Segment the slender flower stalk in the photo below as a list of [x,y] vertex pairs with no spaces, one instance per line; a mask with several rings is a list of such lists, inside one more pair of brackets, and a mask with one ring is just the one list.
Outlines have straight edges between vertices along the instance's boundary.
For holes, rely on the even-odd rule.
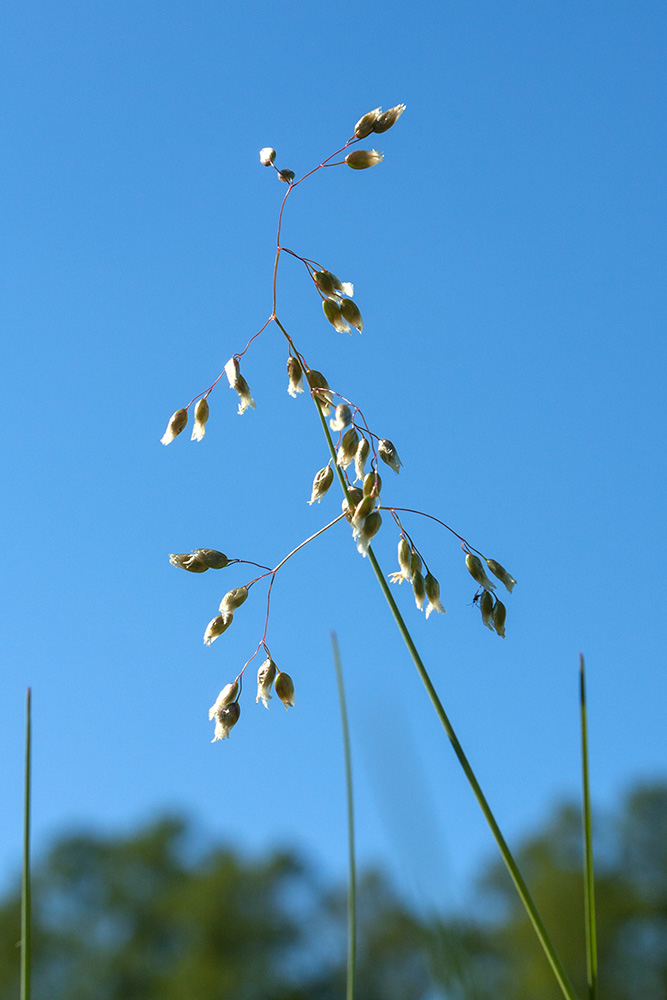
[[356,956],[356,894],[357,890],[353,783],[351,753],[351,745],[340,650],[336,633],[331,631],[331,639],[334,663],[336,673],[341,719],[345,765],[346,787],[349,880],[348,891],[348,942],[347,965],[346,1000],[354,1000]]
[[583,655],[580,655],[580,711],[582,758],[583,837],[584,841],[584,884],[585,928],[588,994],[589,1000],[597,1000],[597,942],[595,908],[593,850],[588,747],[585,664]]
[[25,748],[23,856],[21,891],[21,940],[20,963],[20,1000],[30,1000],[31,994],[31,878],[30,855],[31,821],[31,689],[28,688],[26,698],[26,729]]

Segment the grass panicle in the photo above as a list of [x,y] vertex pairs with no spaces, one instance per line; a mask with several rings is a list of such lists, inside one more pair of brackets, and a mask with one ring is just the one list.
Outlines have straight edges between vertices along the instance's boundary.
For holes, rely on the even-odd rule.
[[[397,475],[402,466],[396,446],[371,428],[362,407],[342,394],[339,386],[331,387],[322,372],[311,366],[278,315],[278,277],[280,260],[286,256],[301,263],[324,316],[338,333],[351,333],[350,325],[360,332],[364,327],[359,308],[352,300],[354,284],[340,280],[322,264],[281,245],[284,212],[289,199],[304,181],[328,167],[352,166],[354,172],[379,165],[384,155],[374,150],[348,150],[350,146],[373,133],[385,133],[396,124],[406,107],[401,104],[383,113],[379,107],[360,118],[350,138],[341,147],[297,180],[293,171],[276,167],[276,150],[267,146],[260,151],[260,163],[274,171],[285,189],[278,214],[270,315],[239,352],[234,353],[212,384],[194,396],[186,408],[174,411],[162,441],[168,445],[185,428],[189,409],[198,400],[207,400],[224,374],[240,398],[239,415],[257,406],[239,366],[249,364],[247,352],[268,329],[280,331],[287,345],[288,393],[294,397],[308,390],[319,416],[331,461],[316,474],[309,504],[323,500],[336,474],[344,496],[343,514],[310,536],[277,565],[239,588],[245,594],[262,580],[268,580],[264,629],[256,649],[235,679],[240,684],[244,671],[261,650],[270,658],[268,639],[271,593],[280,567],[293,555],[335,524],[349,522],[359,553],[369,561],[396,624],[440,722],[484,816],[565,1000],[576,1000],[573,988],[531,895],[434,686],[370,544],[383,526],[382,512],[392,528],[399,531],[399,566],[401,546],[410,554],[410,568],[405,557],[399,572],[390,574],[391,583],[411,582],[417,608],[428,616],[433,611],[446,612],[440,601],[440,585],[401,519],[403,514],[425,516],[439,523],[460,541],[467,569],[477,588],[473,601],[480,609],[482,624],[503,639],[506,633],[506,606],[494,593],[498,580],[510,594],[517,581],[497,560],[488,558],[441,519],[423,511],[393,507],[380,500],[382,485],[378,465],[387,466]],[[348,795],[348,833],[350,856],[350,879],[348,1000],[354,990],[355,912],[354,822],[349,739],[338,644],[331,635],[341,703]],[[592,888],[592,862],[586,750],[584,783],[587,872],[587,919],[589,982],[595,983],[596,974]],[[230,624],[235,607],[229,609],[228,618],[208,624],[217,634],[205,636],[205,641],[216,639]],[[211,408],[206,404],[199,429],[193,438],[201,442]],[[201,558],[180,557],[182,568],[200,569]],[[270,684],[265,681],[260,698],[268,708]],[[585,712],[582,707],[582,728],[585,743]],[[293,689],[287,704],[294,705]],[[236,558],[228,564],[247,562]],[[367,475],[366,462],[370,461],[371,471]],[[336,416],[326,423],[333,409]],[[335,443],[331,431],[339,436]]]

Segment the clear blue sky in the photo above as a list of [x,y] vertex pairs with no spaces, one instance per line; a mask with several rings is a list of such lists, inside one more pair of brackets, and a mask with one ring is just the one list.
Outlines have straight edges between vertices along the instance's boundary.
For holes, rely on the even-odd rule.
[[[250,851],[294,841],[335,874],[345,871],[344,768],[328,630],[338,630],[347,680],[356,767],[360,857],[387,863],[406,892],[422,886],[447,905],[465,897],[466,878],[493,845],[387,612],[369,568],[340,525],[285,566],[274,587],[269,640],[274,659],[296,680],[297,707],[255,706],[251,683],[244,692],[242,718],[228,742],[212,744],[207,708],[255,648],[263,627],[264,601],[258,586],[229,631],[208,649],[200,639],[224,592],[247,579],[242,569],[194,576],[170,567],[167,554],[206,545],[270,565],[340,511],[338,494],[307,507],[313,475],[328,456],[309,400],[286,395],[284,342],[272,327],[243,359],[258,409],[239,418],[233,392],[220,383],[204,443],[159,444],[168,416],[205,388],[269,316],[276,217],[284,187],[257,161],[259,147],[275,145],[279,164],[302,174],[345,141],[358,117],[377,105],[408,104],[399,124],[375,143],[387,159],[372,171],[324,170],[293,193],[285,220],[284,243],[353,282],[366,325],[362,337],[337,334],[325,321],[302,265],[285,258],[280,273],[280,315],[309,361],[363,408],[373,429],[394,441],[405,464],[399,477],[386,473],[383,502],[424,509],[444,519],[517,576],[504,642],[482,627],[457,542],[427,521],[406,521],[439,578],[448,615],[422,619],[404,588],[397,598],[509,841],[525,835],[558,799],[578,792],[577,657],[585,651],[589,668],[592,771],[596,802],[605,809],[633,782],[665,774],[665,143],[666,18],[664,4],[604,2],[277,4],[118,0],[113,3],[8,2],[1,32],[4,355],[2,677],[0,867],[6,878],[19,864],[23,703],[27,684],[34,688],[35,850],[74,826],[118,832],[165,810],[186,810],[204,828]],[[387,519],[375,547],[386,574],[395,569],[396,535]]]

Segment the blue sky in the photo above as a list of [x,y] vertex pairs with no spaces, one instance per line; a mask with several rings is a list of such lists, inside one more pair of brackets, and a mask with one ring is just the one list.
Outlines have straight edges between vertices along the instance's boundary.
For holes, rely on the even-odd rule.
[[[276,843],[296,843],[333,874],[345,871],[343,755],[328,632],[339,632],[353,727],[360,857],[387,864],[403,889],[448,905],[468,899],[467,878],[493,846],[369,571],[340,524],[281,570],[273,592],[269,642],[274,658],[296,681],[297,707],[257,706],[249,683],[231,740],[212,745],[207,708],[254,650],[263,628],[264,599],[257,587],[228,632],[209,649],[200,638],[224,591],[247,580],[241,568],[192,576],[170,567],[167,554],[204,546],[271,565],[340,511],[337,493],[309,508],[311,480],[328,456],[312,405],[287,396],[283,339],[272,326],[243,359],[258,409],[240,417],[226,382],[213,393],[207,439],[158,444],[170,414],[208,386],[269,316],[276,218],[284,188],[257,160],[259,147],[275,145],[279,164],[302,174],[343,143],[364,111],[406,103],[401,121],[376,142],[386,161],[370,171],[323,170],[293,193],[285,217],[284,244],[353,282],[366,325],[362,337],[337,334],[326,322],[302,265],[285,258],[280,269],[279,315],[310,363],[363,409],[373,430],[395,442],[405,466],[397,478],[387,469],[382,502],[426,510],[445,520],[517,576],[504,641],[482,627],[456,540],[422,518],[405,521],[440,580],[447,615],[422,619],[405,588],[396,596],[504,831],[514,844],[578,785],[577,658],[588,656],[593,794],[608,809],[632,782],[665,775],[664,593],[665,265],[665,13],[663,5],[620,3],[291,4],[9,2],[2,31],[3,193],[2,323],[6,333],[4,458],[2,799],[0,871],[15,874],[20,855],[23,704],[27,684],[34,692],[35,850],[71,827],[122,832],[164,810],[185,810],[205,829],[251,852]],[[397,536],[387,519],[374,547],[386,574],[394,570]]]

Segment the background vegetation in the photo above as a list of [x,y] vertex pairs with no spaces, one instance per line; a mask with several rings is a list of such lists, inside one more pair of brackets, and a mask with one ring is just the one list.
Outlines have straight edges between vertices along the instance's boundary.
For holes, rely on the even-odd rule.
[[[35,873],[34,996],[38,1000],[233,1000],[332,1000],[344,994],[345,944],[345,891],[326,880],[313,862],[287,850],[253,858],[208,842],[183,818],[165,818],[120,839],[74,834],[59,841],[40,862]],[[368,1000],[418,1000],[436,996],[477,1000],[556,1000],[560,995],[503,867],[495,861],[479,876],[476,911],[428,918],[410,911],[381,872],[366,872],[361,879],[358,898],[360,922],[358,996]],[[613,814],[597,818],[597,895],[602,996],[607,1000],[663,1000],[667,995],[667,784],[636,787]],[[580,819],[578,807],[562,806],[520,849],[517,855],[576,988],[585,996]],[[0,996],[18,996],[18,895],[12,892],[0,904]]]

